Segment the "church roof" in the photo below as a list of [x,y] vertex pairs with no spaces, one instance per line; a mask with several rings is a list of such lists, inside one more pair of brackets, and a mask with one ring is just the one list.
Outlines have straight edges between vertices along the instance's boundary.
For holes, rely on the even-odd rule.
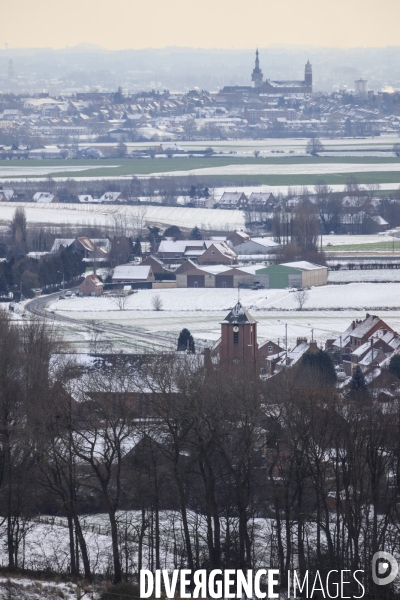
[[242,303],[238,302],[226,317],[222,323],[226,324],[252,324],[256,323],[256,321],[241,304]]

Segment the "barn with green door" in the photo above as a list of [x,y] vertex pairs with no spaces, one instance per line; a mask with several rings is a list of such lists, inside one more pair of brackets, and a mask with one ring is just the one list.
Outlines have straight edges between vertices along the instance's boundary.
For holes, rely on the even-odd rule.
[[295,262],[277,265],[273,265],[257,270],[255,274],[255,279],[265,286],[265,288],[270,289],[301,288],[325,285],[327,284],[327,275],[328,271],[327,267],[310,263],[306,261],[299,261]]

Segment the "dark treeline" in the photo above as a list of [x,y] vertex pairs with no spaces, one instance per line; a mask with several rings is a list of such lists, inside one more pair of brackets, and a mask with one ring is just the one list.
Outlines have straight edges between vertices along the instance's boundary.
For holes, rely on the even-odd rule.
[[390,586],[376,588],[370,578],[372,556],[377,550],[396,551],[399,537],[399,421],[397,400],[389,407],[374,402],[364,386],[353,385],[346,399],[338,395],[326,361],[307,361],[298,368],[263,382],[248,364],[234,371],[192,356],[161,355],[135,361],[120,355],[110,356],[101,368],[82,371],[67,354],[59,354],[60,343],[52,330],[38,320],[17,327],[3,311],[0,315],[0,531],[8,554],[8,569],[29,568],[30,558],[25,554],[23,541],[34,517],[40,514],[64,516],[70,556],[61,569],[91,579],[99,572],[90,556],[85,518],[90,513],[105,513],[112,546],[107,574],[116,583],[124,579],[135,579],[141,568],[237,569],[278,568],[283,582],[289,569],[325,575],[332,569],[364,570],[365,598],[397,598]]

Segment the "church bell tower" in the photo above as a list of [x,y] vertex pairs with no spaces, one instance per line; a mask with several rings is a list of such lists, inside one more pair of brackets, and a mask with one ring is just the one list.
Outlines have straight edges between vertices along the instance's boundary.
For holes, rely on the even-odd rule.
[[228,364],[237,366],[251,363],[256,364],[258,357],[257,330],[257,322],[238,301],[235,306],[230,312],[221,324],[220,360]]
[[261,85],[263,81],[263,74],[261,68],[260,70],[259,61],[259,54],[258,47],[256,51],[255,67],[253,70],[252,74],[251,79],[255,88]]

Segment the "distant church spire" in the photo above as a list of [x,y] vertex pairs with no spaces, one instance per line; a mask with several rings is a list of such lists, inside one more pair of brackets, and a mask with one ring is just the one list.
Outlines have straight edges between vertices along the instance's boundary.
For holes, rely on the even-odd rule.
[[259,52],[257,47],[256,52],[255,67],[253,70],[251,78],[254,86],[256,87],[261,85],[263,81],[263,74],[261,68],[260,70],[259,61]]
[[9,60],[8,71],[8,76],[9,80],[12,80],[14,77],[14,68],[12,59]]
[[305,66],[305,84],[309,89],[310,87],[310,93],[312,90],[312,65],[311,65],[309,60],[308,60]]

